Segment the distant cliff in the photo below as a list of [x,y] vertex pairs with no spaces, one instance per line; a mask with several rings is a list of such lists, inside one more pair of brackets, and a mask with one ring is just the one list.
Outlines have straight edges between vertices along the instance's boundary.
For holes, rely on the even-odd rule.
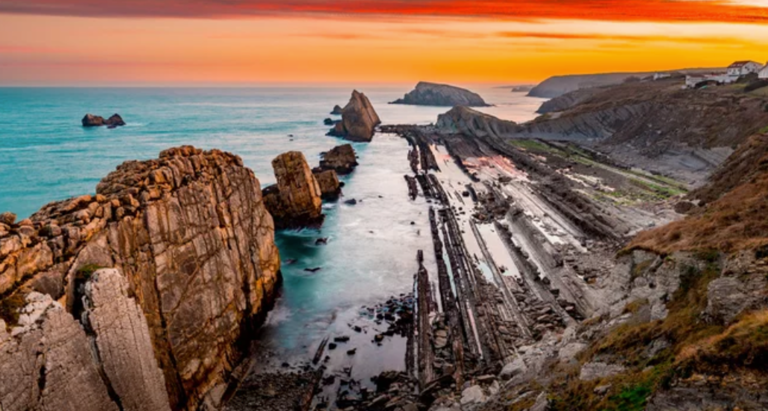
[[519,128],[517,124],[511,121],[502,120],[490,115],[465,107],[455,107],[446,113],[439,115],[436,126],[440,131],[445,132],[461,133],[470,136],[477,137],[492,136],[497,137],[513,135]]
[[100,410],[121,409],[197,409],[204,404],[216,408],[225,390],[228,376],[244,354],[242,342],[247,332],[266,315],[280,280],[280,260],[274,241],[273,221],[263,204],[259,182],[238,156],[216,150],[206,152],[187,146],[163,151],[157,160],[125,162],[98,184],[95,196],[87,195],[46,205],[29,219],[16,223],[13,214],[1,214],[0,233],[0,394],[2,410],[55,409]]
[[390,103],[391,104],[438,106],[452,107],[456,106],[479,107],[489,106],[481,96],[468,90],[453,86],[426,82],[419,82],[414,90],[405,95],[402,99],[399,99]]

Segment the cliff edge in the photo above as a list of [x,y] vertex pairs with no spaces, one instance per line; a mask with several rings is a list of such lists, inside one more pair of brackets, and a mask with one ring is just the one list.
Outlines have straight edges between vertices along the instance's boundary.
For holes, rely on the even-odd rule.
[[440,106],[453,107],[457,106],[478,107],[482,107],[489,106],[480,95],[465,89],[449,85],[440,84],[425,82],[419,82],[413,91],[408,93],[402,98],[392,102],[389,104],[421,105],[432,106]]

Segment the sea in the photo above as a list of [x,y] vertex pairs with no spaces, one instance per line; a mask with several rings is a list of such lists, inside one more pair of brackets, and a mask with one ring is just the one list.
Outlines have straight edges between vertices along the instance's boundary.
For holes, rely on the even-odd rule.
[[[270,160],[282,152],[296,150],[304,153],[311,166],[317,165],[321,153],[346,141],[325,135],[329,127],[322,124],[335,104],[345,106],[353,87],[265,87],[261,88],[0,88],[0,211],[11,211],[24,219],[49,202],[95,192],[97,182],[124,161],[155,158],[163,149],[183,145],[220,149],[240,155],[245,165],[253,170],[263,187],[275,182]],[[426,251],[428,269],[434,265],[426,199],[409,200],[403,175],[410,173],[407,157],[408,143],[395,135],[377,134],[371,143],[353,143],[361,164],[352,174],[343,177],[343,199],[323,206],[327,217],[321,229],[277,232],[276,239],[282,261],[283,287],[276,305],[253,343],[257,351],[268,352],[275,361],[299,361],[312,355],[322,337],[350,333],[350,327],[365,308],[412,291],[417,249]],[[373,86],[359,89],[369,97],[384,124],[431,124],[448,108],[387,105],[410,90],[408,86]],[[372,336],[367,334],[352,341],[362,347],[354,358],[339,356],[335,366],[353,367],[361,375],[372,375],[386,369],[403,369],[404,344],[366,345]],[[531,120],[544,99],[529,97],[506,88],[484,86],[473,88],[494,106],[480,109],[488,114],[519,122]],[[81,127],[80,120],[86,112],[106,117],[118,112],[128,125],[115,129]],[[328,238],[327,245],[316,245],[317,238]],[[357,199],[357,205],[345,204],[347,199]]]

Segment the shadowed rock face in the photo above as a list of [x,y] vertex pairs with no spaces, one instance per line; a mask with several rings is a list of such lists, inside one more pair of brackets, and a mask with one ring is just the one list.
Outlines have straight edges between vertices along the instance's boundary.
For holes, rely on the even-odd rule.
[[309,166],[302,152],[292,151],[280,155],[273,160],[272,164],[278,184],[266,188],[263,192],[266,207],[274,219],[276,228],[294,228],[320,225],[324,217],[322,213],[322,191]]
[[391,104],[419,105],[452,107],[456,106],[479,107],[489,106],[478,94],[468,90],[453,86],[426,82],[419,82],[414,90],[405,95],[404,97],[393,102]]
[[[216,150],[206,152],[187,146],[163,151],[157,160],[125,162],[98,184],[96,194],[48,204],[24,223],[14,224],[0,239],[0,282],[4,311],[5,326],[0,328],[0,364],[30,364],[16,371],[19,378],[4,378],[6,371],[0,371],[0,399],[4,410],[36,408],[38,400],[56,409],[67,409],[77,403],[81,410],[118,409],[196,409],[203,404],[216,406],[224,392],[226,379],[242,357],[241,339],[267,312],[279,283],[279,260],[272,219],[263,204],[259,182],[239,157]],[[56,383],[59,371],[66,382]],[[96,268],[114,268],[105,273]],[[30,321],[30,312],[39,320]],[[45,298],[52,302],[43,307]]]
[[314,169],[313,174],[318,183],[321,190],[322,199],[327,200],[333,200],[338,198],[341,193],[341,188],[336,171],[332,170],[328,170]]
[[335,147],[323,155],[320,164],[320,168],[324,170],[334,170],[339,174],[350,174],[358,164],[355,151],[350,144],[346,144]]
[[350,101],[342,111],[342,119],[328,134],[332,136],[341,137],[351,141],[364,142],[370,142],[373,137],[375,127],[381,123],[379,118],[368,98],[362,93],[355,90],[352,94]]

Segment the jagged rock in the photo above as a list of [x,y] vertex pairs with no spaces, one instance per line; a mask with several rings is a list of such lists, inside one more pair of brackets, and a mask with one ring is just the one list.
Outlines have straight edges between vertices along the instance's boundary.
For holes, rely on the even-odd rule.
[[280,228],[288,228],[314,226],[320,225],[324,217],[322,213],[322,191],[310,168],[302,152],[292,151],[280,155],[273,160],[272,164],[277,181],[276,185],[268,187],[263,191],[265,205],[274,219],[275,227]]
[[85,127],[95,127],[107,125],[111,128],[114,128],[118,126],[124,126],[125,123],[119,114],[114,114],[106,120],[100,116],[93,115],[89,113],[90,114],[86,114],[82,120],[82,125]]
[[[274,298],[279,280],[279,256],[274,241],[274,225],[262,201],[259,182],[239,157],[216,150],[206,152],[186,146],[162,151],[159,159],[125,162],[98,184],[95,197],[89,195],[48,204],[30,218],[36,227],[57,226],[61,230],[40,230],[35,241],[23,242],[19,235],[0,239],[0,278],[5,302],[26,294],[31,289],[44,290],[60,299],[66,308],[55,312],[56,322],[39,320],[53,328],[45,344],[64,338],[68,343],[83,347],[84,351],[67,346],[67,354],[46,370],[64,373],[66,380],[50,384],[51,389],[62,390],[61,406],[47,409],[69,409],[67,404],[83,405],[78,409],[110,409],[110,404],[97,401],[93,391],[99,385],[89,379],[87,388],[80,388],[77,378],[87,378],[83,357],[93,362],[85,335],[75,321],[88,308],[80,303],[89,279],[97,267],[117,268],[128,280],[148,327],[152,353],[135,364],[142,364],[142,373],[151,373],[145,366],[152,356],[161,369],[170,409],[197,409],[202,402],[220,397],[230,374],[244,354],[240,340],[244,331],[264,318]],[[19,376],[0,381],[0,390],[6,390],[7,380],[21,387],[18,395],[36,399],[37,375],[33,362],[18,369],[33,370],[35,383],[18,385]],[[100,351],[124,350],[130,342],[104,336],[97,344],[107,344]],[[36,329],[16,336],[23,339],[37,333]],[[13,350],[1,349],[0,356],[15,355]],[[115,324],[127,324],[128,319],[120,316]],[[2,401],[4,409],[18,409]],[[142,345],[139,340],[131,340],[135,347]],[[10,328],[24,330],[16,324],[9,324]],[[16,375],[0,371],[0,377]],[[0,365],[15,361],[0,359]],[[35,408],[22,403],[21,409]],[[131,309],[120,311],[130,316]],[[108,341],[123,341],[116,346]],[[88,408],[89,400],[97,405]],[[55,381],[48,375],[46,383]],[[30,324],[31,317],[21,321]]]
[[343,109],[341,106],[337,105],[335,105],[333,109],[330,113],[330,114],[335,115],[340,115],[343,113]]
[[709,284],[707,290],[707,306],[705,313],[707,319],[715,323],[727,325],[731,323],[745,308],[749,303],[749,299],[744,291],[744,286],[738,279],[731,277],[724,277],[713,280]]
[[468,90],[453,86],[426,82],[419,82],[414,90],[405,95],[402,99],[398,99],[390,104],[422,105],[433,106],[443,106],[452,107],[456,106],[479,107],[489,106],[479,95]]
[[324,153],[320,162],[320,168],[326,170],[333,169],[339,174],[350,174],[358,164],[355,151],[349,143],[335,147],[326,153]]
[[517,124],[511,121],[502,120],[466,107],[455,107],[448,112],[438,116],[436,127],[444,132],[457,133],[461,133],[471,137],[500,137],[513,134],[519,128]]
[[354,90],[351,98],[349,102],[342,111],[342,119],[328,134],[332,136],[341,137],[352,141],[365,142],[370,142],[373,137],[375,127],[381,123],[379,118],[368,98],[364,94]]
[[617,364],[609,364],[601,362],[591,362],[583,365],[581,369],[579,379],[583,381],[588,381],[610,377],[621,373],[625,371],[625,367]]
[[337,174],[335,170],[313,170],[313,174],[319,185],[321,193],[321,198],[327,200],[332,200],[338,198],[341,192],[341,189]]

